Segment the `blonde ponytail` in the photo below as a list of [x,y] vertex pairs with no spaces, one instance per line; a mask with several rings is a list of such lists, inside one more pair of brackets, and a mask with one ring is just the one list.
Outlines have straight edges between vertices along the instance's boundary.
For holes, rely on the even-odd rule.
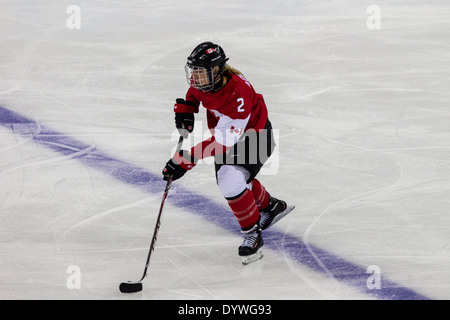
[[233,67],[227,64],[225,66],[224,72],[231,74],[238,75],[244,76],[243,75],[238,69],[236,69]]

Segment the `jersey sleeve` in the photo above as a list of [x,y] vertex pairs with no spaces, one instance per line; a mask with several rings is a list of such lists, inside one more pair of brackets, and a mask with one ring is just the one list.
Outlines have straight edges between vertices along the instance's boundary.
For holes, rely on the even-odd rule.
[[216,141],[214,136],[211,137],[199,143],[195,146],[191,148],[190,153],[195,159],[204,159],[204,158],[222,154],[228,152],[226,151],[230,148],[221,144]]
[[192,92],[192,88],[189,88],[186,94],[186,96],[185,100],[188,101],[192,103],[196,106],[195,111],[195,113],[197,113],[199,112],[199,108],[200,102],[194,95]]

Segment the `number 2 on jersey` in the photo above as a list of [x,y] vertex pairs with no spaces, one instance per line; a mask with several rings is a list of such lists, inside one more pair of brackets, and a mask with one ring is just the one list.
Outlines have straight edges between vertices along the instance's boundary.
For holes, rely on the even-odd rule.
[[244,104],[244,99],[242,98],[238,98],[237,101],[238,102],[241,104],[237,107],[238,112],[245,112],[244,108],[243,110]]

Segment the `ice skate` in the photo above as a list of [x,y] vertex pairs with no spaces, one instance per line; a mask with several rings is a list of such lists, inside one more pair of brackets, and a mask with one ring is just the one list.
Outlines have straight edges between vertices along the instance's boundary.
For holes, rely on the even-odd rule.
[[285,201],[277,199],[271,196],[270,197],[270,203],[267,208],[260,212],[261,217],[260,220],[261,229],[264,230],[270,227],[281,219],[285,216],[295,208],[295,206],[288,206]]
[[261,227],[256,223],[250,230],[245,231],[241,231],[244,235],[244,239],[243,244],[239,248],[239,256],[241,257],[243,265],[246,265],[262,258],[263,256],[261,249],[264,243],[261,231]]

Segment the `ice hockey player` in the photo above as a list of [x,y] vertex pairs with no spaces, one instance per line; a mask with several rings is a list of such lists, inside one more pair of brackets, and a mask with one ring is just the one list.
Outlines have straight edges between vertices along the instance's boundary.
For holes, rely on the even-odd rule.
[[194,114],[199,112],[200,105],[206,108],[208,126],[212,133],[212,137],[203,141],[189,150],[182,150],[167,162],[163,170],[163,179],[167,180],[171,174],[174,180],[181,178],[187,171],[192,169],[200,159],[213,156],[215,162],[216,180],[220,191],[227,201],[241,228],[244,240],[238,251],[244,265],[262,258],[261,248],[263,244],[262,230],[267,229],[295,208],[270,195],[256,177],[262,167],[275,148],[271,123],[268,118],[268,111],[262,95],[257,93],[241,72],[227,64],[228,59],[220,46],[211,42],[204,42],[195,47],[187,60],[185,67],[186,76],[189,87],[185,99],[178,98],[174,106],[176,127],[184,136],[194,130]]

